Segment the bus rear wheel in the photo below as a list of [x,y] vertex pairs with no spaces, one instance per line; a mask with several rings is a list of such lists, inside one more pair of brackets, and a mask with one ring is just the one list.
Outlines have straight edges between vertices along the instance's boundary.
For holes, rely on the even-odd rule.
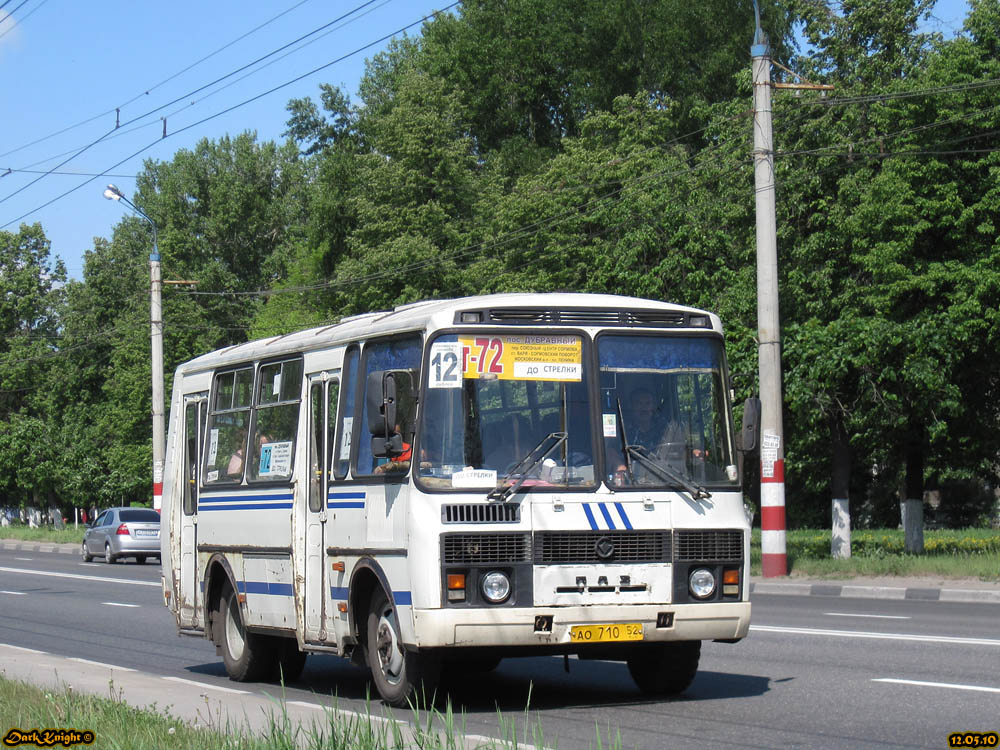
[[213,640],[221,653],[227,673],[231,680],[243,682],[267,679],[274,671],[277,656],[269,638],[248,632],[243,623],[238,600],[232,586],[227,583],[219,599],[213,622]]
[[634,682],[644,694],[664,696],[675,696],[683,692],[691,683],[696,675],[700,658],[701,641],[678,641],[644,645],[627,659],[627,665]]
[[431,702],[439,679],[441,666],[440,659],[434,656],[405,649],[402,642],[395,607],[380,588],[373,595],[369,609],[367,624],[367,653],[369,665],[377,691],[386,703],[396,707],[404,707],[412,702],[416,704],[422,699]]

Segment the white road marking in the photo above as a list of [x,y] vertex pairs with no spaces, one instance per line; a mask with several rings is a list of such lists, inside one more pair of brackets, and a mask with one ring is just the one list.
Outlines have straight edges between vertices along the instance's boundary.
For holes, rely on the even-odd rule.
[[932,687],[950,689],[975,691],[993,693],[1000,693],[1000,688],[983,686],[944,683],[888,678],[874,678],[872,682],[888,683],[927,687]]
[[105,668],[126,672],[136,672],[137,670],[131,668],[127,668],[119,666],[76,657],[67,657],[69,660],[84,664],[93,665],[98,667]]
[[881,615],[871,614],[849,613],[825,612],[825,616],[853,617],[860,618],[883,619],[907,620],[912,619],[910,616],[901,616]]
[[110,606],[122,607],[131,608],[138,608],[142,605],[128,603],[106,602],[102,602],[102,604]]
[[0,594],[17,595],[26,595],[26,592],[21,592],[4,590],[0,590]]
[[22,561],[32,561],[33,559],[34,558],[19,557],[15,557],[14,559]]
[[326,707],[318,704],[302,701],[287,701],[288,705],[292,705],[309,708],[317,709],[326,711]]
[[887,633],[787,627],[756,625],[750,625],[750,631],[819,636],[909,641],[965,645],[980,645],[1000,647],[1000,640],[981,638],[969,638],[933,635],[926,635]]
[[104,582],[109,583],[117,583],[161,587],[161,582],[152,582],[96,576],[66,573],[62,573],[3,567],[0,567],[0,572],[5,572],[37,575],[55,577]]
[[177,682],[194,686],[201,688],[220,691],[240,695],[249,695],[249,691],[240,690],[209,684],[172,676],[163,676],[162,679],[170,681]]

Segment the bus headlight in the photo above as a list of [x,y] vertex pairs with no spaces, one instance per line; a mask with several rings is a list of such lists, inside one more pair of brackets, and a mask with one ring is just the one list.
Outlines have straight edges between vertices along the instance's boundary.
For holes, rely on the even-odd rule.
[[491,571],[483,577],[481,586],[482,592],[487,601],[493,604],[498,604],[503,602],[508,599],[511,590],[511,586],[509,578],[506,574],[500,571]]
[[716,584],[715,577],[711,571],[705,568],[697,568],[689,575],[689,589],[692,595],[699,599],[704,599],[709,597],[715,592]]

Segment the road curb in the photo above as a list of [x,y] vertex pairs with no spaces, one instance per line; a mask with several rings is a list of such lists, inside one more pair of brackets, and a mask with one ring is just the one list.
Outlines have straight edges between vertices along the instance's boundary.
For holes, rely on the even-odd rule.
[[968,589],[933,587],[895,587],[853,584],[755,582],[750,584],[751,594],[839,597],[847,598],[935,601],[963,603],[1000,603],[1000,587],[993,589]]
[[80,544],[58,543],[48,543],[29,541],[28,542],[15,540],[0,540],[0,549],[11,551],[42,552],[66,554],[74,554],[80,552]]

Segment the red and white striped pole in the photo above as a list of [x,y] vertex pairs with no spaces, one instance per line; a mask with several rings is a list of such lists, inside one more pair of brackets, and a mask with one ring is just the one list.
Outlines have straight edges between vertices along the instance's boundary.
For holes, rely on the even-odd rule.
[[787,575],[783,432],[782,417],[780,328],[779,320],[775,194],[771,100],[770,59],[767,39],[760,26],[758,9],[755,39],[752,47],[754,99],[754,159],[756,214],[758,316],[758,344],[761,411],[761,507],[762,571],[764,578]]

